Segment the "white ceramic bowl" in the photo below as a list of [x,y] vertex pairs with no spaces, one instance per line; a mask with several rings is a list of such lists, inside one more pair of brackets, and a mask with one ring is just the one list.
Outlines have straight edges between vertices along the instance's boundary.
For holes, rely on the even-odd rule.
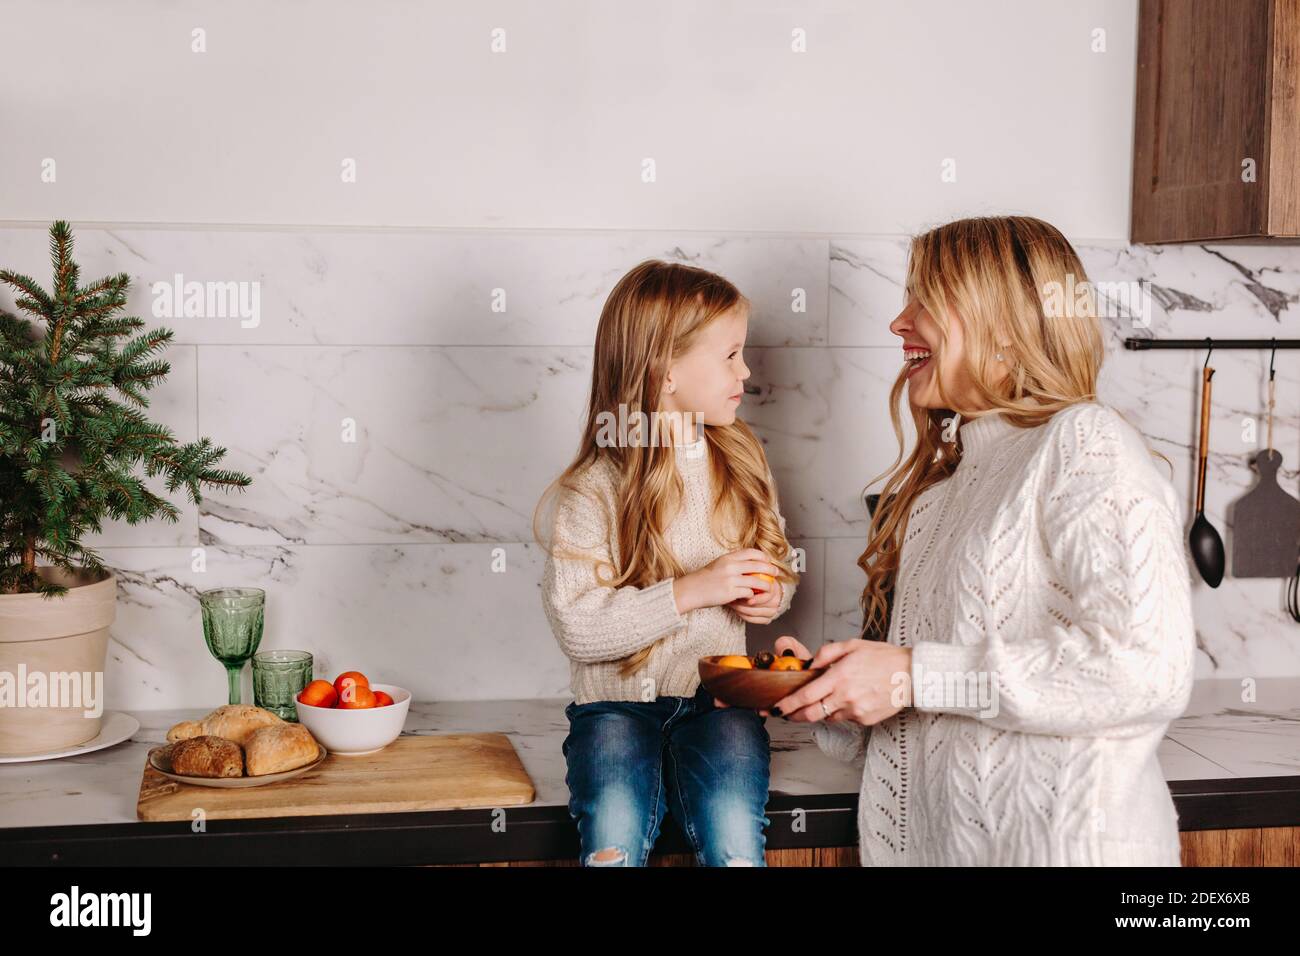
[[295,703],[299,721],[331,753],[343,755],[357,755],[373,753],[383,749],[400,735],[404,726],[412,694],[406,689],[389,684],[370,683],[371,690],[383,690],[393,698],[394,704],[366,709],[345,709],[320,707],[299,702]]

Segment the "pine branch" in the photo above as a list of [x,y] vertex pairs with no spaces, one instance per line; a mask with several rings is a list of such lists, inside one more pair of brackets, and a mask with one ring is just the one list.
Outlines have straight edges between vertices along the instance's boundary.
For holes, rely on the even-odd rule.
[[117,338],[128,334],[144,325],[144,321],[136,317],[120,317],[101,322],[97,327],[97,338]]
[[120,299],[124,305],[125,297],[124,293],[129,285],[130,280],[128,273],[121,273],[103,278],[80,292],[75,299],[75,304],[79,305],[91,299],[100,297],[107,293],[112,293],[114,299]]
[[50,248],[55,280],[56,298],[66,300],[75,297],[75,286],[79,270],[72,258],[74,241],[69,224],[65,221],[59,220],[52,225],[50,232]]
[[29,346],[32,342],[32,327],[29,321],[15,316],[5,310],[0,310],[0,343],[4,344],[11,348],[21,348]]
[[128,342],[121,349],[120,355],[123,362],[131,362],[165,348],[170,343],[172,336],[171,330],[165,329],[155,329]]
[[17,299],[15,304],[24,310],[44,318],[52,316],[55,310],[55,304],[35,280],[25,275],[6,270],[0,270],[0,281],[15,287],[24,294],[22,298]]

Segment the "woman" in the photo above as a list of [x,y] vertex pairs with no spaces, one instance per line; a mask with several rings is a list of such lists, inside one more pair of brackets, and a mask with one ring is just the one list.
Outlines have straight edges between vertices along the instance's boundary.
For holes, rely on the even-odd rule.
[[[905,463],[892,465],[859,563],[869,578],[862,599],[866,634],[887,639],[829,643],[812,660],[827,673],[779,702],[770,713],[816,723],[813,736],[825,751],[847,761],[867,750],[858,817],[863,865],[1180,865],[1177,815],[1155,753],[1170,721],[1186,708],[1193,678],[1195,639],[1179,500],[1135,428],[1095,397],[1104,350],[1091,288],[1074,249],[1054,226],[1025,216],[954,221],[913,239],[903,309],[890,328],[902,338],[906,364],[891,394],[891,416],[902,449],[898,396],[906,384],[918,441]],[[794,638],[781,637],[776,648],[809,654]],[[1059,291],[1081,289],[1085,296],[1060,304]]]

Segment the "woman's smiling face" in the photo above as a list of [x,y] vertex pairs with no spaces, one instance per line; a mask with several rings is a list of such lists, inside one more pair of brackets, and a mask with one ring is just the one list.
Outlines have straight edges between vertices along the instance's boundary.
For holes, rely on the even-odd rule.
[[[947,343],[940,358],[941,331],[935,320],[914,296],[909,296],[903,310],[890,325],[891,331],[902,338],[904,360],[908,367],[908,398],[912,406],[934,409],[951,409],[957,407],[980,409],[990,407],[981,401],[972,381],[966,371],[964,359],[965,351],[962,323],[958,318],[950,322]],[[940,396],[934,368],[937,361],[940,365],[947,397]],[[994,380],[1000,381],[1007,373],[1006,365],[998,362]],[[908,362],[906,356],[918,356],[918,361]]]

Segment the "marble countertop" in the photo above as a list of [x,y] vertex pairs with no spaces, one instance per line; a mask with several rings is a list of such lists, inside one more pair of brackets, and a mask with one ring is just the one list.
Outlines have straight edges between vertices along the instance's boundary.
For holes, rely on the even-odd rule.
[[[1174,795],[1233,790],[1238,800],[1253,789],[1249,782],[1282,777],[1281,786],[1300,785],[1300,677],[1257,680],[1254,702],[1243,702],[1243,683],[1234,679],[1197,680],[1188,712],[1173,723],[1157,755]],[[5,842],[4,828],[69,828],[88,825],[133,824],[138,828],[169,826],[137,822],[135,806],[147,751],[165,739],[166,730],[177,721],[199,717],[207,710],[158,710],[133,712],[142,725],[130,741],[89,754],[49,761],[0,765],[0,846]],[[567,698],[412,704],[404,732],[418,735],[469,732],[502,732],[508,734],[535,786],[536,798],[529,808],[567,808],[564,759],[560,747],[569,727],[563,711]],[[846,808],[856,808],[863,762],[843,763],[824,755],[811,739],[809,726],[770,717],[767,724],[772,741],[771,788],[773,804],[792,797],[841,797]],[[483,811],[433,811],[437,814],[487,813]],[[1300,817],[1300,790],[1293,792]]]

